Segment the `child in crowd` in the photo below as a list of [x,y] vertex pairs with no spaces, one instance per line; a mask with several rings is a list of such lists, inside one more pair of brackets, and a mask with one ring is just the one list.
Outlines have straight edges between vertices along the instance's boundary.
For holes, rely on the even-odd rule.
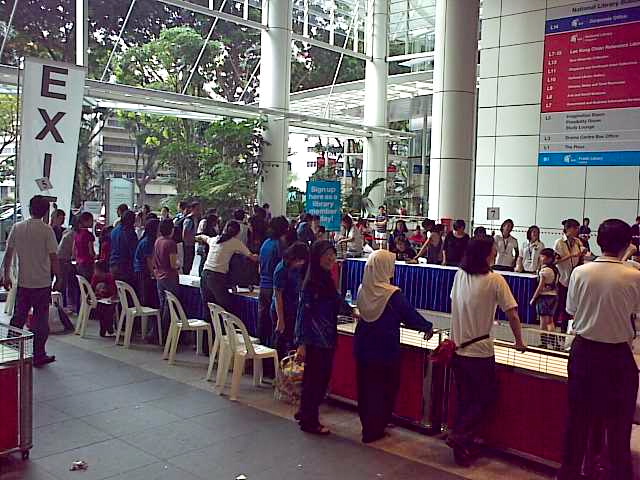
[[316,234],[316,241],[328,240],[326,229],[324,226],[320,226],[318,227],[318,231]]
[[417,225],[413,233],[409,238],[409,240],[416,248],[420,248],[426,240],[426,236],[422,233],[421,226]]
[[[98,299],[109,299],[115,296],[117,290],[113,275],[109,271],[105,262],[96,262],[94,273],[91,280],[91,284]],[[100,337],[112,336],[114,333],[114,327],[113,323],[115,304],[99,302],[96,308],[96,316],[100,323]]]
[[405,236],[401,235],[395,238],[395,247],[396,259],[399,261],[403,261],[412,260],[416,257],[416,253],[414,249],[410,245],[408,241]]
[[95,238],[91,230],[93,226],[93,215],[88,212],[84,212],[80,215],[79,222],[79,229],[74,239],[74,257],[76,260],[76,267],[79,274],[89,281],[92,277],[93,273],[95,258],[96,257],[94,247]]
[[110,225],[104,228],[101,233],[99,239],[99,250],[98,261],[102,261],[108,264],[109,262],[111,250],[111,233],[114,227]]
[[[553,316],[557,307],[558,287],[559,272],[555,265],[556,255],[555,251],[550,248],[544,248],[540,253],[541,268],[539,272],[539,284],[530,302],[531,305],[535,305],[540,321],[540,329],[546,332],[551,332],[555,331]],[[543,335],[542,338],[543,347],[547,347],[548,340],[547,335]]]

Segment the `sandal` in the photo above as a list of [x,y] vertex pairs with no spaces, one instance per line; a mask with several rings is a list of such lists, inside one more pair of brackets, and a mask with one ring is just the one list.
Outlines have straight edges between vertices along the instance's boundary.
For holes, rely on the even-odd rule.
[[311,426],[300,425],[300,429],[304,432],[312,434],[321,436],[325,436],[330,435],[331,431],[326,427],[322,425],[318,424],[318,425],[310,427]]

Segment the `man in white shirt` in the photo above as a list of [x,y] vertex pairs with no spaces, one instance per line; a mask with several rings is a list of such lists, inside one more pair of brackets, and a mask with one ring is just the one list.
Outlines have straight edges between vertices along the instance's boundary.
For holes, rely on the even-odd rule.
[[18,223],[13,226],[8,238],[3,268],[4,272],[4,286],[8,291],[13,287],[10,275],[14,253],[18,258],[18,285],[15,310],[10,323],[13,327],[24,328],[29,311],[33,307],[33,322],[30,329],[34,332],[34,366],[39,367],[55,361],[55,356],[47,356],[45,347],[49,332],[48,321],[49,304],[51,299],[52,274],[56,276],[56,285],[60,285],[57,253],[57,244],[54,232],[43,220],[49,209],[49,202],[44,196],[36,195],[30,200],[29,209],[32,218]]
[[575,339],[572,345],[568,369],[569,415],[563,462],[558,478],[564,480],[582,478],[584,460],[594,453],[587,450],[589,439],[603,445],[605,434],[611,468],[608,476],[617,480],[632,480],[633,476],[630,449],[630,438],[638,387],[638,370],[631,349],[631,343],[635,335],[634,316],[640,309],[640,272],[624,265],[620,259],[632,240],[631,227],[621,220],[614,219],[603,222],[599,227],[597,241],[604,255],[590,263],[575,269],[569,282],[566,312],[574,316]]

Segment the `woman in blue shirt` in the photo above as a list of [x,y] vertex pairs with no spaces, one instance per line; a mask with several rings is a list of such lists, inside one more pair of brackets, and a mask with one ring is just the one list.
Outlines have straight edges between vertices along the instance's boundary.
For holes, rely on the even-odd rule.
[[338,292],[331,273],[336,261],[336,251],[329,241],[318,241],[311,246],[309,264],[302,288],[296,323],[296,342],[298,346],[298,357],[305,360],[305,369],[303,381],[300,409],[296,417],[302,431],[320,435],[327,435],[331,432],[319,422],[319,407],[324,399],[331,375],[333,360],[337,339],[337,318],[339,313],[352,314],[352,309],[345,302]]
[[146,221],[143,235],[139,242],[134,255],[134,270],[137,280],[137,293],[141,301],[144,306],[154,307],[158,306],[156,283],[153,277],[153,269],[152,258],[154,247],[158,232],[159,222],[158,218],[153,218]]
[[263,345],[271,346],[273,337],[273,325],[271,317],[271,306],[273,294],[273,277],[276,267],[281,260],[284,248],[284,239],[289,227],[289,223],[285,217],[281,216],[272,219],[270,223],[268,232],[269,236],[261,246],[259,254],[260,282],[258,321],[258,335]]
[[355,332],[355,352],[357,368],[358,398],[358,410],[362,425],[362,442],[369,443],[384,438],[386,426],[390,421],[399,387],[400,371],[400,327],[402,323],[409,328],[426,332],[430,335],[432,331],[432,324],[423,318],[409,302],[398,287],[391,284],[395,268],[395,255],[387,250],[377,250],[370,255],[365,266],[363,281],[358,291],[357,302],[360,317]]
[[274,292],[271,313],[275,327],[274,342],[280,359],[284,358],[293,346],[295,322],[302,279],[309,255],[309,248],[307,244],[302,242],[296,242],[285,251],[283,259],[278,263],[273,276],[273,288]]
[[134,229],[135,219],[135,213],[127,209],[122,215],[120,223],[115,227],[111,233],[111,249],[109,263],[110,270],[113,275],[115,280],[123,281],[131,285],[135,285],[135,276],[133,268],[133,261],[135,252],[137,247],[138,239]]

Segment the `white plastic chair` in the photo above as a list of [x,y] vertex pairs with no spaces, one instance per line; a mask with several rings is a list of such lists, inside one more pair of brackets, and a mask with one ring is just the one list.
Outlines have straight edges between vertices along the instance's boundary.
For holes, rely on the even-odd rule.
[[94,291],[90,283],[81,275],[76,275],[78,282],[81,295],[81,303],[78,314],[75,331],[74,333],[83,337],[85,336],[87,323],[89,319],[90,313],[97,305],[98,301]]
[[[236,401],[241,379],[244,370],[245,362],[248,358],[253,360],[253,383],[257,388],[263,381],[263,371],[262,360],[272,358],[275,366],[276,380],[280,374],[277,350],[258,344],[256,345],[252,343],[245,325],[239,318],[228,312],[222,312],[221,315],[224,321],[227,334],[227,343],[223,342],[221,356],[222,362],[218,369],[216,387],[221,395],[227,380],[230,363],[233,359],[233,372],[230,399]],[[239,342],[237,336],[232,333],[243,335],[244,343]]]
[[76,275],[79,285],[81,296],[81,303],[77,319],[76,328],[74,333],[79,335],[84,338],[86,331],[86,327],[89,319],[90,313],[100,303],[108,305],[118,304],[118,302],[111,299],[97,299],[96,295],[90,283],[81,275]]
[[[142,334],[145,335],[147,331],[147,318],[156,316],[159,344],[162,344],[162,330],[160,310],[155,308],[142,306],[133,287],[127,283],[122,281],[116,281],[116,284],[122,310],[118,322],[115,341],[118,345],[121,334],[124,334],[124,346],[129,349],[135,317],[141,317],[141,322]],[[129,305],[128,298],[131,298],[133,305]],[[124,332],[122,331],[124,322]]]
[[[225,334],[223,334],[220,314],[225,312],[224,308],[214,303],[210,302],[208,304],[213,326],[215,338],[212,350],[209,353],[209,365],[206,378],[207,381],[211,381],[213,376],[213,369],[216,358],[218,358],[219,365],[223,344],[228,342]],[[260,340],[254,337],[249,337],[252,344],[258,344]],[[245,341],[241,334],[237,333],[236,337],[240,343]]]
[[171,323],[165,345],[163,358],[169,360],[169,364],[175,363],[175,356],[180,335],[184,331],[196,331],[198,345],[200,345],[202,340],[202,333],[205,331],[208,337],[209,351],[211,351],[213,346],[212,331],[210,324],[200,319],[188,319],[180,302],[173,293],[166,291],[166,297],[171,317]]

